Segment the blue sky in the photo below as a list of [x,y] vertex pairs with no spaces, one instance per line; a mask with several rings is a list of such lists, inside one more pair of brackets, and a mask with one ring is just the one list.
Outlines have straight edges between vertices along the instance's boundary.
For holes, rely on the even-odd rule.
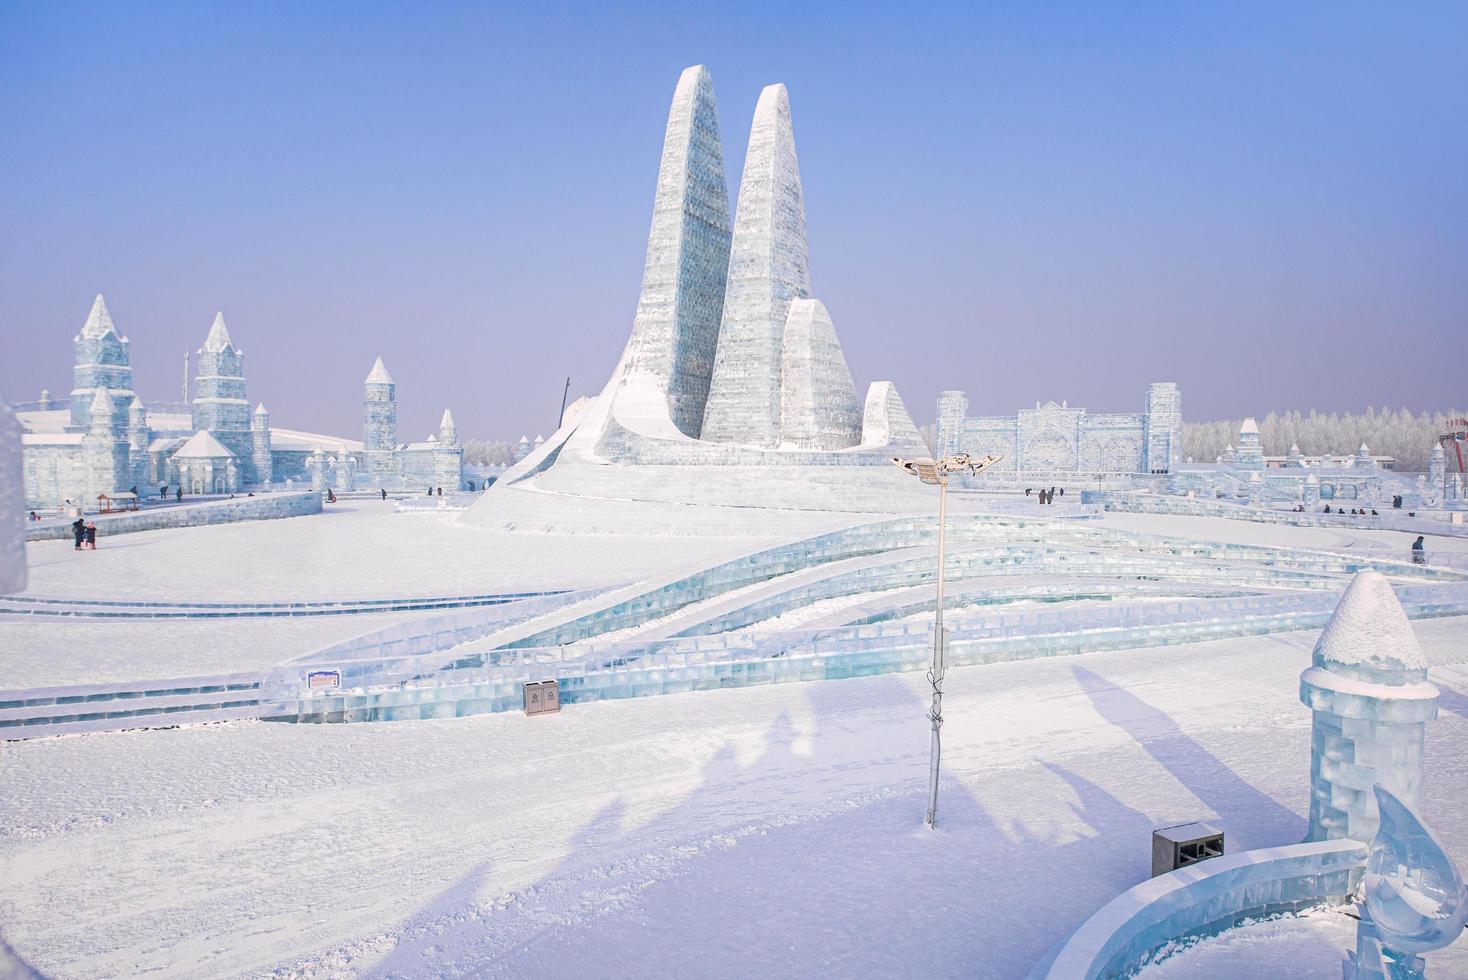
[[46,4],[0,1],[0,396],[18,400],[70,389],[70,341],[99,290],[132,343],[137,384],[143,399],[177,399],[182,352],[199,347],[218,308],[246,354],[251,398],[265,400],[278,424],[354,435],[360,428],[360,382],[380,353],[399,382],[404,437],[421,438],[451,405],[465,437],[513,439],[553,428],[565,375],[575,394],[597,391],[619,355],[634,314],[666,108],[681,68],[703,62],[714,73],[731,195],[736,192],[751,113],[764,83],[789,85],[807,203],[814,294],[828,305],[858,382],[893,379],[919,422],[931,421],[939,389],[967,388],[974,412],[1000,414],[1049,397],[1098,410],[1139,410],[1148,381],[1178,381],[1187,419],[1232,417],[1278,409],[1463,406],[1468,307],[1468,4],[715,4]]

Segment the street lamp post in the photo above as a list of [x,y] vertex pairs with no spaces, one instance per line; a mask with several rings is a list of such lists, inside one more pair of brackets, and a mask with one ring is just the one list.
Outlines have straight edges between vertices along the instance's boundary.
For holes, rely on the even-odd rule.
[[931,725],[930,769],[929,774],[929,803],[924,823],[931,829],[935,827],[941,752],[940,731],[942,724],[942,685],[945,671],[948,642],[943,620],[945,558],[946,492],[950,475],[966,473],[976,475],[988,469],[1003,457],[992,453],[975,462],[968,453],[953,453],[936,460],[926,459],[909,460],[893,457],[891,462],[929,484],[939,486],[940,492],[938,516],[936,602],[932,663],[928,676],[932,688],[931,705],[928,715]]

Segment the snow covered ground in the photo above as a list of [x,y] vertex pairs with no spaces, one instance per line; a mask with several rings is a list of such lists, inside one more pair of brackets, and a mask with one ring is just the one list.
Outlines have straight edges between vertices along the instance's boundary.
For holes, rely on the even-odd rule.
[[68,540],[36,542],[27,545],[30,579],[27,591],[36,595],[120,599],[264,601],[351,598],[414,597],[594,585],[628,581],[692,561],[745,551],[789,537],[779,526],[766,530],[751,518],[729,525],[727,536],[682,537],[532,534],[490,530],[457,523],[455,515],[395,514],[392,502],[354,501],[329,506],[321,516],[142,532],[102,540],[95,552],[75,552]]
[[[115,975],[668,976],[1018,976],[1109,897],[1147,877],[1150,828],[1192,818],[1219,820],[1233,850],[1299,840],[1306,828],[1310,715],[1296,697],[1313,632],[953,670],[949,675],[940,830],[922,830],[927,752],[921,677],[897,675],[574,706],[553,717],[481,716],[457,720],[328,726],[243,723],[6,744],[0,774],[0,932],[22,956],[53,977]],[[1468,856],[1468,620],[1414,623],[1444,691],[1442,717],[1428,729],[1426,816],[1464,867]],[[1436,976],[1468,975],[1457,946],[1435,960]]]

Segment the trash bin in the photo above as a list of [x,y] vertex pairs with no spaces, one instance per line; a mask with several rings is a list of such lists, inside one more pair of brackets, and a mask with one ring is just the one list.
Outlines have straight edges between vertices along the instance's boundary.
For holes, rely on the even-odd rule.
[[524,708],[526,715],[534,715],[557,712],[560,708],[558,685],[556,679],[540,682],[528,682],[523,685]]
[[1224,832],[1208,824],[1200,822],[1191,822],[1154,830],[1152,837],[1152,877],[1214,857],[1224,854]]

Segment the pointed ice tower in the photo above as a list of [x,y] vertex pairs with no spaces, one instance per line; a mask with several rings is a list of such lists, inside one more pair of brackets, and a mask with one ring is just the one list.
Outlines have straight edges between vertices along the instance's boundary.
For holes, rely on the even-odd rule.
[[764,88],[754,114],[739,195],[718,347],[702,431],[703,440],[774,448],[780,443],[783,335],[792,300],[809,297],[809,269],[804,206],[788,94],[783,83]]
[[193,428],[197,431],[208,431],[223,445],[232,452],[241,465],[241,483],[257,483],[250,460],[253,442],[243,366],[243,353],[234,345],[221,312],[216,314],[204,344],[196,353],[196,369],[192,407]]
[[130,342],[119,334],[102,295],[98,293],[81,331],[75,338],[74,381],[70,404],[70,424],[72,431],[85,432],[91,427],[91,412],[97,390],[107,389],[114,408],[115,420],[119,428],[126,426],[129,404],[133,396],[133,379],[130,364]]
[[446,408],[442,417],[433,455],[435,485],[453,490],[461,489],[463,480],[462,469],[463,449],[458,443],[456,426],[450,410]]
[[266,487],[273,482],[273,460],[268,410],[262,403],[258,403],[251,417],[251,428],[252,442],[251,461],[253,468],[254,482]]
[[797,299],[791,302],[783,337],[781,376],[782,442],[797,447],[816,450],[839,450],[855,446],[861,441],[862,413],[855,386],[831,319],[824,305],[817,299]]
[[621,379],[612,410],[616,419],[629,430],[653,436],[700,435],[718,341],[730,248],[729,207],[714,93],[709,69],[701,65],[686,68],[678,81],[667,120],[640,296],[632,332],[623,354]]
[[397,447],[397,408],[395,398],[395,384],[379,355],[364,382],[363,419],[364,468],[368,481],[382,486],[395,480],[397,476],[395,451]]
[[1436,717],[1439,691],[1427,678],[1428,665],[1390,582],[1379,572],[1363,571],[1351,581],[1316,644],[1311,665],[1300,676],[1300,698],[1313,711],[1310,814],[1307,842],[1348,837],[1369,844],[1375,836],[1379,819],[1373,784],[1383,785],[1409,806],[1418,806],[1423,772],[1423,749],[1426,723]]

